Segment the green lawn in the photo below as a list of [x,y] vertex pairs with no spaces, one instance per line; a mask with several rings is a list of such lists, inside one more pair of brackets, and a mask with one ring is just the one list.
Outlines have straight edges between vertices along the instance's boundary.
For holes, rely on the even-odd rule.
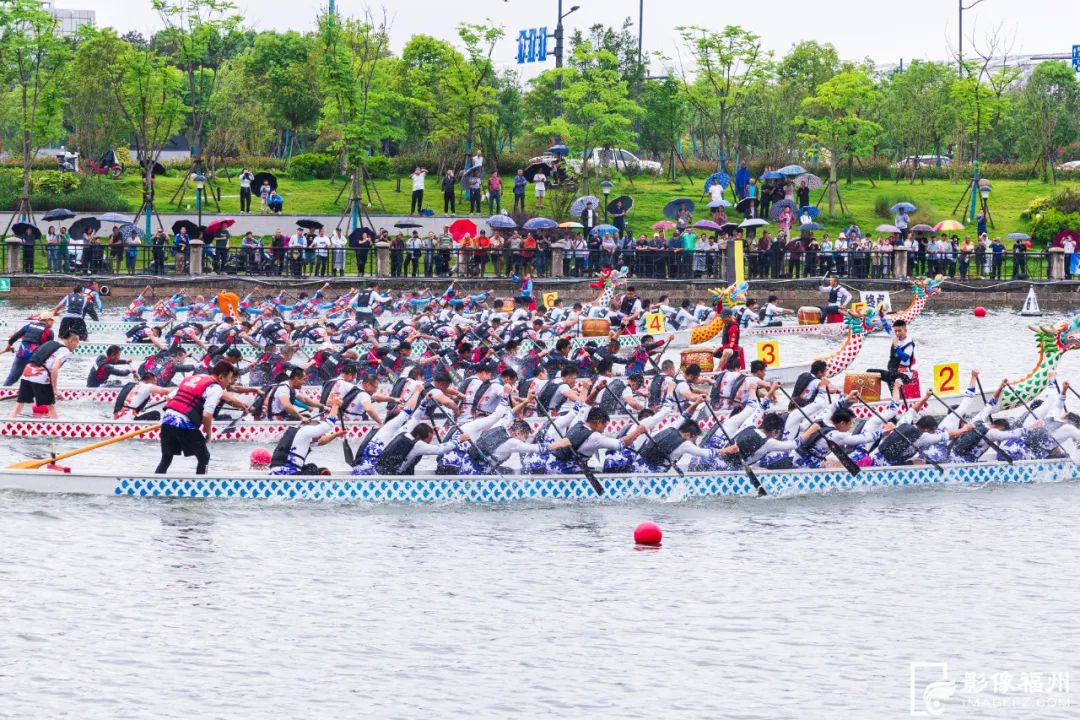
[[[854,219],[866,233],[881,223],[892,223],[892,217],[880,217],[874,213],[875,198],[885,195],[893,201],[908,200],[921,208],[912,221],[933,223],[958,215],[953,211],[965,189],[964,183],[945,180],[928,180],[911,184],[907,182],[877,181],[874,188],[868,180],[860,179],[849,184],[840,180],[840,190],[851,216],[827,216],[827,203],[823,200],[821,221],[833,235]],[[682,175],[678,182],[640,177],[632,182],[619,178],[612,195],[627,194],[635,198],[636,207],[630,217],[632,229],[639,233],[661,218],[664,204],[675,197],[688,196],[703,207],[695,213],[695,218],[708,217],[702,196],[703,177],[692,184]],[[1035,181],[995,180],[989,207],[995,224],[992,235],[1029,230],[1019,215],[1035,198],[1052,195],[1070,184],[1080,190],[1080,183],[1060,183],[1054,186]],[[293,180],[279,174],[279,189],[285,200],[285,212],[289,214],[330,214],[343,212],[348,191],[335,203],[343,181],[312,180],[308,181]],[[374,182],[372,213],[406,214],[409,208],[411,187],[408,178],[402,178],[400,193],[393,179]],[[166,212],[194,210],[194,189],[190,186],[181,207],[169,202],[181,179],[175,176],[162,176],[157,182],[158,211]],[[220,181],[223,209],[227,214],[238,208],[238,186],[236,180],[222,177]],[[136,208],[140,201],[140,181],[130,173],[117,182]],[[437,178],[429,178],[425,195],[425,205],[441,211],[443,202]],[[535,212],[532,186],[527,191],[527,211]],[[510,200],[511,177],[504,179],[504,199]],[[458,197],[458,214],[463,214],[468,205]],[[822,191],[811,192],[811,203],[817,203]],[[599,183],[594,181],[592,194],[599,195]],[[204,214],[216,212],[211,204],[203,210]],[[731,211],[732,219],[739,219],[738,214]]]

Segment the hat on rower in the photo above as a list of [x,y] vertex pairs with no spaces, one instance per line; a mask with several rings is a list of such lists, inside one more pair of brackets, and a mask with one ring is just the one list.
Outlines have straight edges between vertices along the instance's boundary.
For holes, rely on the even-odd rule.
[[39,321],[54,321],[56,318],[55,314],[50,311],[48,312],[44,312],[37,315],[36,318]]

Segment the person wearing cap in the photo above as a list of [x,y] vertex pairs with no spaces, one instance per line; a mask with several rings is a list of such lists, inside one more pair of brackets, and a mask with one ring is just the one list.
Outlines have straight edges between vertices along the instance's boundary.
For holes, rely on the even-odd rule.
[[6,345],[1,354],[14,351],[15,356],[7,377],[4,383],[4,387],[10,387],[21,377],[26,365],[34,351],[43,344],[53,339],[53,327],[55,316],[52,312],[45,312],[32,319],[9,337]]

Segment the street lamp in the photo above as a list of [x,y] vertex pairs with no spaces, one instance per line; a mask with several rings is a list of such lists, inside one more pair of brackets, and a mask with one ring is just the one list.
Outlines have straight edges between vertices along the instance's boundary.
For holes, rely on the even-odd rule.
[[978,190],[984,204],[988,201],[991,193],[991,186],[989,182],[986,178],[979,179],[979,186]]
[[[562,0],[558,0],[558,21],[555,30],[555,57],[557,69],[563,67],[563,60],[564,44],[563,46],[564,32],[563,19],[578,10],[581,6],[575,5],[571,6],[567,12],[563,13],[563,5]],[[560,72],[555,79],[555,87],[556,93],[562,89],[562,78]],[[561,109],[557,108],[556,113],[561,115]]]
[[196,204],[198,216],[198,224],[201,228],[201,215],[202,195],[205,187],[206,177],[200,173],[196,173],[192,176],[196,189]]
[[605,224],[608,220],[608,198],[613,188],[613,183],[609,180],[604,180],[601,184],[601,191],[604,197],[604,214]]

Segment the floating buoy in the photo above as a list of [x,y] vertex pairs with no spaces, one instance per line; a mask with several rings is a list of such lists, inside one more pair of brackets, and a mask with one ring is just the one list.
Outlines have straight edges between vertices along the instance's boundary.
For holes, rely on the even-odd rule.
[[264,469],[269,467],[272,457],[270,451],[265,448],[256,448],[250,452],[250,465],[251,469]]
[[982,318],[986,316],[987,312],[985,307],[980,306],[976,306],[973,311],[974,317]]
[[637,525],[634,531],[634,537],[635,543],[645,545],[660,545],[663,534],[658,525],[649,521],[644,521]]
[[1024,303],[1023,307],[1020,312],[1020,316],[1038,316],[1042,314],[1038,302],[1033,286],[1029,286],[1029,290]]

